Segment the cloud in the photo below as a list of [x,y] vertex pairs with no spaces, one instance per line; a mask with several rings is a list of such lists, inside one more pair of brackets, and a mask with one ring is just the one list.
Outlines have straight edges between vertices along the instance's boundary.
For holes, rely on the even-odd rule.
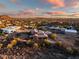
[[78,16],[79,18],[79,12],[74,13],[71,15],[75,16]]
[[2,9],[6,7],[5,5],[0,3],[0,9]]
[[39,16],[46,17],[51,17],[53,15],[67,15],[67,13],[63,11],[46,11],[43,9],[38,8],[34,9],[26,9],[21,11],[16,14],[12,15],[15,17],[20,17],[20,18],[33,17],[38,16],[41,17]]
[[25,9],[21,11],[20,11],[16,14],[13,15],[13,17],[18,17],[22,18],[29,17],[42,16],[44,15],[45,10],[40,8],[37,8],[33,9]]
[[53,7],[64,7],[65,5],[63,0],[49,0],[47,1],[55,6]]
[[52,12],[47,12],[44,14],[53,15],[65,15],[67,13],[63,11],[54,11]]
[[62,7],[67,8],[67,7],[72,8],[79,8],[79,0],[48,0],[48,3],[52,4],[52,8],[58,8]]
[[79,8],[79,0],[67,0],[69,1],[65,0],[64,3],[65,1],[65,7],[70,7],[75,8]]
[[16,3],[18,1],[16,0],[9,0],[13,3]]
[[[37,8],[35,9],[27,9],[20,11],[19,12],[15,14],[11,14],[11,12],[9,12],[10,14],[9,15],[13,17],[19,18],[23,18],[36,17],[45,17],[46,18],[56,16],[60,16],[58,17],[63,16],[68,16],[70,17],[73,16],[71,17],[75,16],[79,16],[79,13],[74,13],[76,12],[72,13],[68,13],[64,11],[43,11],[45,10],[41,11],[41,9]],[[42,15],[39,15],[40,14]]]
[[16,14],[10,16],[14,17],[18,17],[23,18],[32,16],[36,15],[36,14],[35,10],[31,9],[27,9],[20,11]]

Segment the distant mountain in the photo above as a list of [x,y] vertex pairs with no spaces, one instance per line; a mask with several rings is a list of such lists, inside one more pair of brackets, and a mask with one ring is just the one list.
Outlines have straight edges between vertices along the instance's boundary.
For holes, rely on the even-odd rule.
[[0,19],[4,20],[7,19],[5,20],[11,19],[11,17],[7,15],[0,15]]

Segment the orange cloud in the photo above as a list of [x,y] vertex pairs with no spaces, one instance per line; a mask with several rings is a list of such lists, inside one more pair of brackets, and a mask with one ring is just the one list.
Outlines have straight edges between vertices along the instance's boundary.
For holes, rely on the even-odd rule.
[[31,9],[28,9],[21,11],[16,14],[13,15],[13,17],[19,17],[23,18],[31,16],[34,16],[35,15],[35,11]]
[[43,15],[45,13],[43,13],[45,10],[38,8],[34,8],[36,9],[25,9],[21,11],[20,11],[17,13],[11,16],[16,17],[22,17],[20,18],[27,17],[31,17]]
[[79,18],[79,12],[74,13],[71,15],[75,16],[78,16]]
[[79,0],[67,0],[69,1],[65,0],[64,1],[64,3],[65,7],[74,8],[79,8]]
[[47,1],[57,7],[64,7],[65,5],[63,1],[64,0],[49,0]]
[[54,11],[52,12],[46,12],[46,14],[53,15],[63,15],[67,13],[63,11]]

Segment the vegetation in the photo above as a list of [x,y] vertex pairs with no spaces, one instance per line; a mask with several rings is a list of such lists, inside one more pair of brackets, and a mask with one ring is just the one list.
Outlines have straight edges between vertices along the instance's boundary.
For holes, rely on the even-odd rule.
[[30,39],[31,40],[27,40],[26,43],[28,46],[33,46],[34,42]]
[[[0,43],[0,54],[2,51],[1,49],[3,49],[5,51],[5,49],[4,48],[7,48],[7,51],[8,49],[11,49],[13,53],[14,52],[16,54],[16,52],[15,51],[17,51],[17,53],[18,53],[22,55],[21,53],[23,53],[24,52],[25,53],[27,52],[27,53],[32,54],[33,52],[37,52],[37,54],[41,54],[41,52],[39,53],[39,52],[35,51],[35,48],[37,48],[37,49],[40,48],[40,51],[42,51],[42,52],[48,52],[48,57],[49,55],[55,53],[55,50],[59,55],[60,49],[59,50],[56,48],[56,49],[52,46],[54,43],[52,43],[50,41],[54,41],[54,42],[57,42],[55,44],[56,47],[63,49],[67,52],[71,54],[73,54],[74,52],[77,52],[79,49],[76,50],[71,47],[76,47],[77,48],[77,46],[75,45],[75,40],[77,40],[78,38],[76,38],[76,39],[74,38],[74,43],[72,42],[73,40],[70,39],[73,39],[72,37],[69,38],[69,37],[66,36],[68,39],[67,40],[69,40],[69,41],[71,40],[71,42],[68,42],[68,43],[73,43],[74,44],[74,46],[71,46],[71,45],[70,46],[67,46],[65,47],[65,44],[67,44],[67,43],[63,44],[63,41],[59,41],[57,40],[58,37],[57,37],[58,35],[54,33],[48,36],[48,38],[45,39],[45,38],[40,41],[40,39],[39,40],[37,40],[38,42],[34,41],[32,38],[30,39],[30,38],[19,38],[19,35],[18,38],[16,36],[12,38],[9,38],[9,36],[7,34],[0,32],[0,36],[3,37]],[[69,19],[70,20],[70,22],[66,19],[66,22],[65,22],[65,19],[62,19],[60,20],[60,19],[55,19],[55,23],[53,19],[50,18],[28,18],[28,19],[22,19],[20,18],[19,20],[18,18],[8,18],[8,20],[4,20],[4,19],[6,19],[7,17],[5,17],[5,18],[4,17],[1,17],[1,18],[4,18],[3,20],[0,20],[1,23],[0,23],[0,28],[3,28],[8,26],[21,26],[22,28],[21,28],[23,31],[24,29],[28,29],[29,30],[29,29],[34,29],[35,28],[37,29],[40,28],[41,26],[46,26],[47,24],[49,26],[53,25],[53,26],[60,26],[62,28],[62,27],[67,27],[67,26],[73,25],[77,30],[79,30],[79,22],[77,23],[74,22],[74,24],[71,23],[71,19]],[[21,47],[19,47],[19,45],[23,44],[22,46],[24,46],[24,47],[21,48]],[[63,39],[66,41],[66,38],[64,36]],[[49,49],[48,47],[50,47],[51,46],[53,48]],[[21,43],[18,45],[18,43]],[[42,51],[42,49],[45,49]],[[40,19],[42,20],[40,21]],[[62,20],[64,21],[62,22]],[[41,49],[40,47],[42,47]],[[10,50],[9,52],[11,52]],[[49,51],[51,51],[50,53]],[[13,34],[15,34],[13,33]],[[51,40],[51,39],[53,39]],[[43,45],[41,46],[41,45]],[[13,48],[15,48],[13,49]],[[62,51],[64,51],[62,50]],[[44,55],[42,54],[42,55]],[[51,55],[51,56],[53,56]],[[38,59],[40,59],[38,58]],[[9,19],[10,19],[10,20]],[[79,21],[79,20],[78,20]],[[60,21],[61,21],[61,22]],[[26,32],[25,32],[26,33]],[[30,35],[30,34],[29,34]],[[35,39],[36,40],[36,39]],[[50,40],[50,41],[49,40]],[[79,43],[79,42],[78,42]],[[24,46],[25,45],[25,46]],[[78,46],[79,46],[79,45]],[[63,46],[64,46],[64,47]],[[18,48],[17,47],[18,47]],[[65,48],[64,47],[65,47]],[[15,51],[14,51],[15,50]],[[18,50],[19,50],[19,51]],[[28,51],[27,51],[28,50]],[[21,52],[20,51],[21,51]],[[23,52],[22,52],[23,51]],[[26,52],[25,52],[26,51]],[[33,51],[33,52],[32,52]],[[19,53],[20,52],[20,53]],[[62,58],[61,59],[62,59]]]
[[60,47],[62,46],[62,42],[61,41],[57,41],[55,44]]
[[7,47],[8,49],[12,49],[13,47],[13,45],[12,44],[8,44]]
[[45,46],[51,46],[51,42],[48,41],[48,39],[44,39],[44,42]]
[[74,51],[71,47],[67,47],[66,49],[68,53],[73,54],[74,52]]
[[34,47],[37,48],[39,48],[39,44],[38,43],[34,43]]
[[13,46],[17,44],[17,39],[16,41],[15,39],[11,41],[11,43]]
[[56,34],[51,34],[50,38],[53,40],[55,40],[57,36]]

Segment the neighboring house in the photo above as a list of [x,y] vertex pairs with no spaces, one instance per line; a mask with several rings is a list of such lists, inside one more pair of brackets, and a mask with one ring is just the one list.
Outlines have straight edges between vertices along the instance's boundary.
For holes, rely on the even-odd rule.
[[39,38],[44,38],[49,36],[44,32],[45,31],[40,30],[38,30],[37,34],[33,34]]
[[34,37],[43,38],[48,37],[48,33],[47,35],[44,31],[35,29],[33,30],[31,30],[32,35],[30,35],[30,37]]
[[10,27],[2,28],[2,29],[4,33],[12,33],[21,28],[22,27],[14,26],[8,26]]
[[38,33],[38,37],[41,38],[49,37],[48,36],[48,35],[42,32],[40,33]]
[[45,34],[50,35],[53,33],[50,31],[45,31]]
[[65,33],[68,34],[77,34],[78,33],[77,30],[73,29],[65,29]]
[[52,26],[48,28],[51,30],[55,29],[56,30],[60,29],[61,28],[57,27]]
[[63,34],[61,33],[66,34],[72,34],[70,33],[74,34],[77,34],[79,32],[77,30],[72,27],[74,26],[69,26],[68,28],[64,28],[56,27],[53,26],[48,28],[53,32],[58,33],[59,33]]

